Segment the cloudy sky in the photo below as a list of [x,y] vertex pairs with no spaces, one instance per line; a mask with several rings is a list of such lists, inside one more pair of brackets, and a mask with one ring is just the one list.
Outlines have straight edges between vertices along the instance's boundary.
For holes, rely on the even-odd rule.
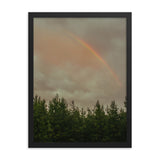
[[58,93],[60,97],[64,97],[70,104],[73,99],[77,106],[84,107],[89,107],[94,106],[97,100],[102,104],[106,106],[108,104],[114,99],[119,106],[122,106],[126,95],[126,18],[34,18],[34,95],[38,95],[47,100],[50,100]]

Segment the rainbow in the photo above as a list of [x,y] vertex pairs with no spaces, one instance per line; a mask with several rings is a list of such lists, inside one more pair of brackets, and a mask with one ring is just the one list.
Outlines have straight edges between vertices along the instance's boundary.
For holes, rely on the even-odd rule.
[[117,75],[116,74],[105,60],[94,50],[91,46],[81,39],[69,32],[66,33],[73,38],[78,42],[84,47],[90,51],[96,58],[97,56],[97,59],[103,63],[107,68],[113,77],[116,81],[119,86],[122,86],[122,84]]

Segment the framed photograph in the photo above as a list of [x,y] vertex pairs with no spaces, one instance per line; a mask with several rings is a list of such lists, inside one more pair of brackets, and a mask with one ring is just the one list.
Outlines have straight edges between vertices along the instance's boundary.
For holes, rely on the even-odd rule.
[[89,13],[40,13],[34,12],[28,14],[29,22],[29,145],[27,145],[32,148],[41,147],[111,147],[121,148],[119,147],[131,148],[131,13]]

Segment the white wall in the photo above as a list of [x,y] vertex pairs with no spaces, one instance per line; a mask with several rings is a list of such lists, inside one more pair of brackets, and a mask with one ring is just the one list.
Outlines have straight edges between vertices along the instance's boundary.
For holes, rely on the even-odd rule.
[[[61,1],[47,0],[43,1],[39,0],[30,0],[26,1],[18,0],[8,0],[0,2],[0,101],[0,159],[5,160],[15,159],[20,160],[36,159],[40,160],[45,159],[70,159],[68,160],[77,159],[79,160],[84,159],[115,159],[131,160],[140,159],[159,159],[160,157],[159,151],[160,139],[160,115],[160,61],[160,16],[158,0],[144,0],[138,1],[121,0],[103,1],[99,0],[86,2],[86,0],[67,0]],[[28,63],[28,12],[31,11],[46,11],[50,12],[63,11],[95,11],[100,12],[129,11],[133,12],[133,66],[133,118],[133,122],[132,126],[133,130],[133,149],[28,149],[28,101],[27,97],[28,83],[27,81],[28,75],[27,67]]]

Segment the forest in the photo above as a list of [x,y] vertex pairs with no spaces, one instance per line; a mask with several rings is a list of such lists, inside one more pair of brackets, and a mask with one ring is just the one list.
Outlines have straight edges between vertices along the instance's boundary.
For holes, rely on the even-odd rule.
[[124,102],[124,107],[120,109],[116,104],[113,100],[109,106],[104,107],[98,100],[93,109],[88,108],[87,110],[81,109],[74,105],[74,101],[72,101],[72,105],[68,105],[67,101],[63,98],[61,98],[57,95],[47,104],[45,100],[40,98],[39,96],[35,96],[33,100],[33,120],[34,142],[123,142],[127,141],[127,101]]

